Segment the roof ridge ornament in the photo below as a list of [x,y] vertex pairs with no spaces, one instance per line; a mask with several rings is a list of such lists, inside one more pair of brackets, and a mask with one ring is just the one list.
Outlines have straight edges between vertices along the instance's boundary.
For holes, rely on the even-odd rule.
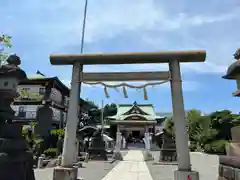
[[37,70],[36,74],[41,75],[45,77],[45,75],[38,70]]

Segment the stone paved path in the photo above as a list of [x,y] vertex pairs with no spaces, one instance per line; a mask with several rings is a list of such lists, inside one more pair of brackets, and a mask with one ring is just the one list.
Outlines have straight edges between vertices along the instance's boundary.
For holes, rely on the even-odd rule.
[[152,178],[147,166],[145,162],[144,163],[144,158],[141,150],[130,150],[126,156],[123,157],[124,161],[119,162],[102,180],[152,180]]
[[[85,167],[83,168],[79,168],[78,171],[78,177],[81,178],[82,178],[83,176],[84,180],[101,180],[104,176],[116,166],[117,162],[112,164],[108,163],[105,163],[101,161],[94,161],[84,164]],[[35,172],[35,176],[36,180],[52,180],[53,178],[53,168],[47,168],[43,169],[36,169]]]
[[[155,159],[154,161],[144,162],[143,157],[141,150],[130,150],[122,152],[124,161],[118,162],[113,163],[113,164],[105,162],[99,162],[95,161],[91,162],[85,164],[86,168],[79,168],[78,173],[79,177],[82,177],[86,180],[174,180],[173,176],[173,172],[177,169],[177,166],[171,165],[155,165],[154,162],[158,160],[159,156],[159,151],[152,152]],[[193,170],[199,171],[200,176],[200,180],[217,180],[218,176],[218,156],[214,155],[210,155],[199,153],[191,153],[191,161]],[[36,180],[52,180],[53,168],[47,168],[45,169],[35,170]]]
[[[197,153],[193,152],[192,154],[191,152],[191,159],[192,169],[199,172],[200,178],[200,180],[217,180],[218,178],[218,156],[216,155],[210,155],[202,153]],[[174,172],[177,168],[177,166],[173,165],[156,165],[152,162],[150,161],[146,163],[153,179],[154,180],[174,180]],[[152,153],[156,162],[159,158],[159,156],[160,152],[158,151],[153,151]]]
[[[109,161],[90,161],[87,163],[83,163],[84,167],[85,168],[79,168],[78,171],[78,176],[79,178],[83,176],[84,180],[100,180],[118,164],[118,162],[110,163],[112,160],[109,156]],[[53,178],[53,168],[46,168],[44,169],[35,169],[35,176],[36,180],[52,180]],[[123,151],[121,152],[123,156],[124,157],[127,153],[127,151]]]

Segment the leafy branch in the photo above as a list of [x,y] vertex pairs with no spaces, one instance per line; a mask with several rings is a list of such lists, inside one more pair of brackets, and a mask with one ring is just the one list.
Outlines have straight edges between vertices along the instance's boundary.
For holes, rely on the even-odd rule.
[[4,45],[4,46],[9,48],[12,47],[11,41],[12,37],[8,35],[4,34],[3,34],[1,35],[0,36],[0,43]]
[[8,35],[4,34],[0,35],[0,45],[4,45],[3,46],[0,50],[0,65],[3,65],[6,61],[9,55],[8,53],[4,52],[4,48],[6,47],[8,48],[12,47],[11,40],[12,37]]

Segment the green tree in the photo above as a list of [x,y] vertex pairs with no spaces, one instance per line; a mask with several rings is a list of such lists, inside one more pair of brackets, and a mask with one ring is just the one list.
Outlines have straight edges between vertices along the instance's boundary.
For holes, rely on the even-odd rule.
[[3,34],[1,35],[0,36],[0,43],[4,45],[5,47],[9,47],[9,49],[12,45],[11,44],[11,39],[12,37],[8,35],[4,34]]
[[212,121],[210,116],[202,116],[200,111],[196,110],[197,109],[193,109],[187,112],[187,127],[189,135],[189,139],[191,144],[190,148],[192,149],[190,150],[205,151],[205,145],[210,143],[216,139],[216,135],[218,134],[218,131],[212,127]]
[[104,116],[104,117],[111,116],[113,116],[117,114],[117,105],[114,103],[110,103],[112,104],[106,104],[104,107],[104,114],[103,112]]
[[197,150],[201,151],[205,151],[205,145],[210,143],[216,139],[216,134],[217,136],[218,132],[216,129],[212,128],[211,119],[209,116],[200,116],[197,121],[193,126],[190,126],[190,129],[192,129],[189,134],[190,140],[190,142],[194,142],[193,143],[196,147]]
[[105,117],[113,116],[117,114],[117,105],[114,103],[110,103],[112,104],[106,104],[104,107],[103,112],[103,116],[105,120],[105,124],[110,124],[109,120],[111,120]]
[[240,124],[240,119],[239,115],[232,114],[232,112],[228,110],[218,111],[214,112],[207,116],[201,116],[201,113],[196,110],[191,110],[188,114],[187,116],[189,137],[191,144],[191,148],[192,150],[196,150],[203,151],[209,153],[214,153],[221,154],[225,153],[225,146],[228,140],[231,140],[231,128],[235,126]]
[[187,119],[187,127],[189,135],[189,140],[191,141],[194,139],[192,139],[198,126],[198,122],[200,117],[201,117],[201,112],[195,109],[191,109],[193,110],[188,111],[186,119]]
[[5,50],[5,47],[10,48],[12,46],[11,43],[11,36],[4,34],[0,34],[0,45],[3,45],[2,49],[0,46],[0,65],[4,64],[8,56],[8,52],[7,54],[4,50]]
[[[202,151],[208,153],[221,154],[225,154],[225,146],[229,139],[231,141],[231,129],[232,127],[240,125],[240,115],[236,114],[232,114],[232,112],[228,110],[218,111],[214,112],[209,115],[202,115],[201,112],[195,109],[191,109],[193,110],[188,111],[186,118],[187,124],[187,128],[189,136],[190,144],[190,149],[193,151]],[[168,118],[165,122],[164,127],[167,132],[174,134],[174,124],[172,118]]]
[[211,114],[210,113],[210,117],[212,122],[212,127],[218,130],[219,132],[217,136],[217,139],[231,140],[231,128],[236,125],[239,124],[239,116],[235,115],[233,115],[231,111],[227,110],[222,110],[224,111],[217,111]]

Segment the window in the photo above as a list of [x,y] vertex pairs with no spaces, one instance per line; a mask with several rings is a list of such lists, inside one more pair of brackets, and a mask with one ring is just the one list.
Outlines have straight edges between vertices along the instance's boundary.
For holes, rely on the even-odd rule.
[[22,106],[19,107],[19,112],[24,112],[24,107]]
[[8,87],[8,82],[6,80],[4,83],[5,88],[7,85]]
[[19,110],[18,116],[21,117],[26,117],[26,111],[25,113],[24,108],[25,107],[21,106],[20,105]]
[[44,95],[45,93],[45,88],[41,88],[43,87],[39,88],[39,94]]
[[30,91],[30,88],[22,88],[23,90],[27,92]]

